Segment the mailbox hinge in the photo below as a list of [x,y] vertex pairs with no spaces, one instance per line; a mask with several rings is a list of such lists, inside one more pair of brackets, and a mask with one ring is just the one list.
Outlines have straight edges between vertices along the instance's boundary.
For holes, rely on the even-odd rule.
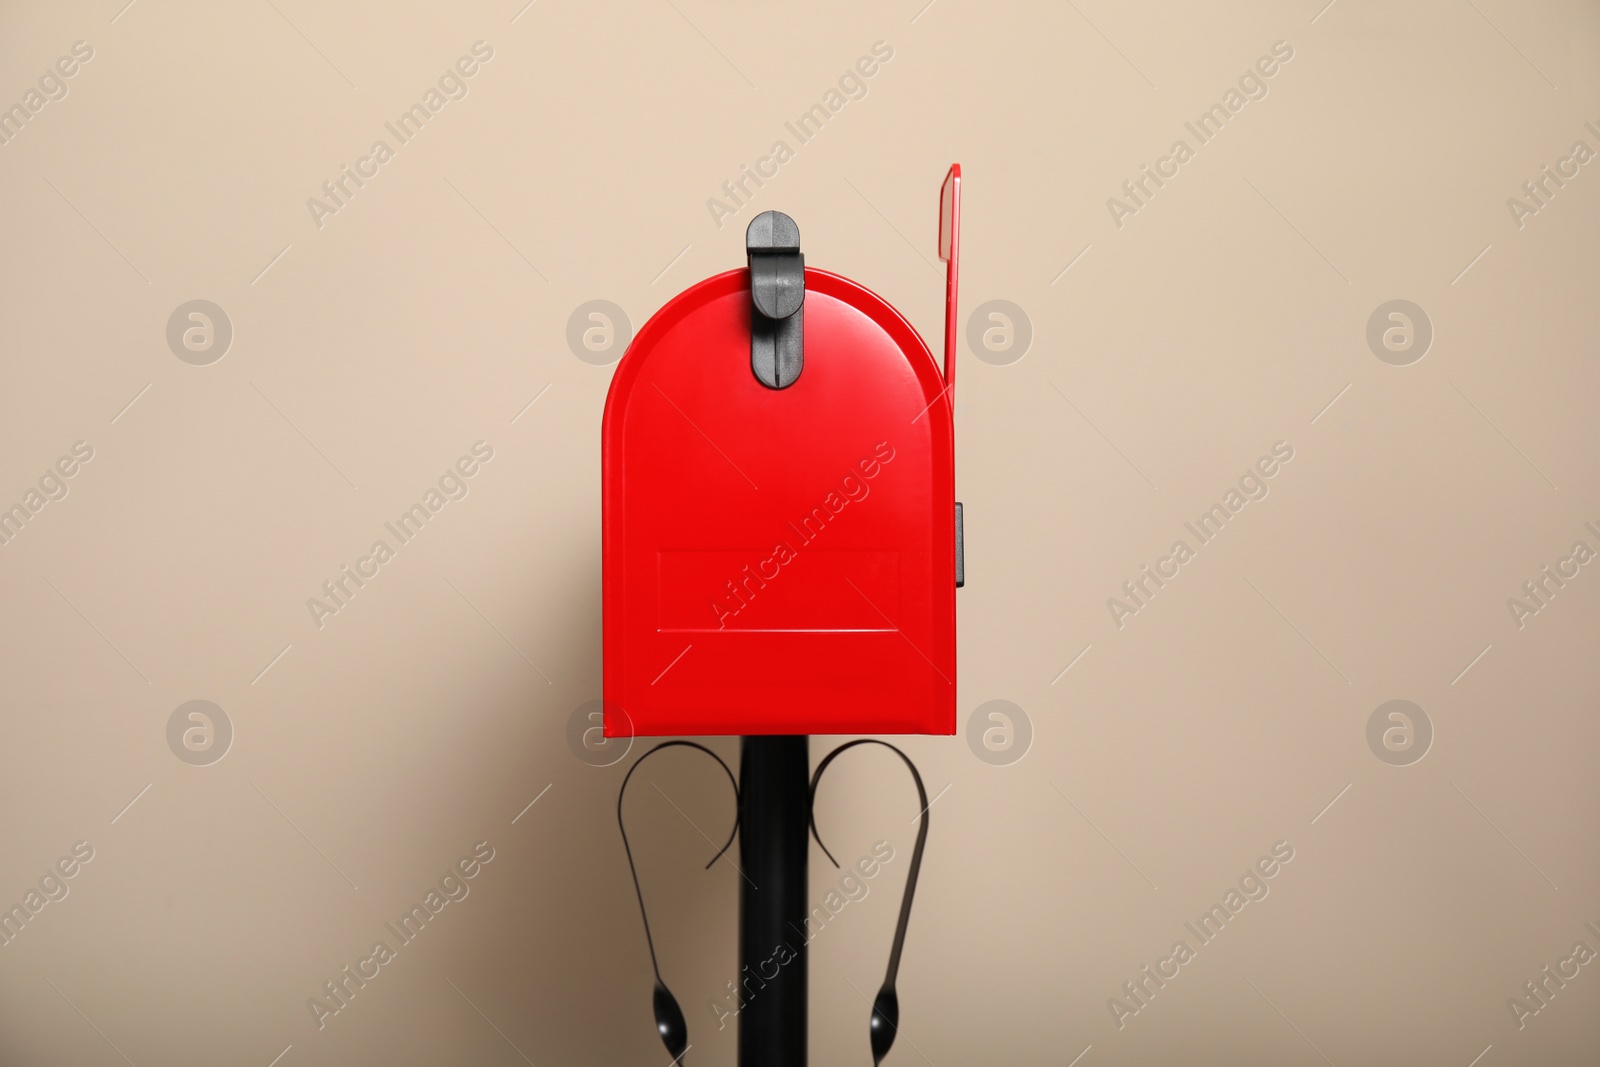
[[964,553],[963,506],[961,502],[955,502],[955,584],[957,588],[963,587],[965,578]]
[[804,263],[797,224],[788,216],[778,211],[766,211],[757,216],[748,227],[746,238],[751,288],[751,368],[757,379],[769,388],[782,389],[794,384],[803,369],[803,339]]

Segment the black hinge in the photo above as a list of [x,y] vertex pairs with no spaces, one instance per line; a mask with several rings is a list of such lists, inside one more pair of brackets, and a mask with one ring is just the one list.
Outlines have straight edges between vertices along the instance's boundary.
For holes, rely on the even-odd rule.
[[782,389],[794,384],[803,369],[803,329],[804,263],[797,224],[788,216],[778,211],[766,211],[757,216],[748,227],[746,239],[751,285],[752,312],[751,327],[751,366],[756,377],[769,388]]
[[963,505],[959,502],[955,502],[955,584],[958,589],[964,586],[964,542],[963,519]]

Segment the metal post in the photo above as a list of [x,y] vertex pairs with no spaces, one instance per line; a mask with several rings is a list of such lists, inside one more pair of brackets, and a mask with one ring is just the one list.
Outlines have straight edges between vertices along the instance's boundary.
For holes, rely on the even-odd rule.
[[738,1067],[804,1067],[807,1061],[807,967],[805,941],[809,816],[809,739],[805,736],[746,736],[742,740],[740,784],[742,807],[740,830],[743,875],[740,903],[740,995],[745,1004],[739,1015]]

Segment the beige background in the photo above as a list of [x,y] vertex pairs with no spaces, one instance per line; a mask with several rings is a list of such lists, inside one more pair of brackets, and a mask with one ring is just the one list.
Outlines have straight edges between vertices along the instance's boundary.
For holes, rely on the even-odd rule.
[[[964,311],[1008,299],[1031,320],[1032,347],[1008,366],[960,353],[958,498],[967,504],[968,585],[960,595],[960,721],[996,698],[1022,707],[1035,735],[1025,760],[995,767],[959,737],[908,740],[939,800],[901,978],[900,1064],[1593,1064],[1600,1050],[1600,965],[1590,963],[1520,1031],[1506,1001],[1600,926],[1595,648],[1600,572],[1587,566],[1519,630],[1505,602],[1600,523],[1595,350],[1600,174],[1591,163],[1519,230],[1506,202],[1600,123],[1600,9],[1577,0],[990,5],[961,0],[741,5],[704,0],[321,4],[96,0],[6,5],[0,17],[0,103],[12,104],[81,39],[95,55],[0,153],[5,241],[0,267],[0,504],[14,504],[80,439],[95,455],[1,553],[0,904],[16,904],[78,840],[95,856],[0,954],[0,1059],[9,1064],[664,1064],[649,1018],[650,969],[612,812],[624,764],[591,767],[566,742],[573,710],[600,695],[599,422],[612,367],[581,362],[565,343],[567,317],[585,300],[614,300],[637,326],[678,290],[743,261],[743,224],[769,206],[799,220],[809,263],[860,279],[937,337],[943,288],[932,266],[937,185],[951,160],[965,165]],[[629,803],[666,974],[689,1016],[693,1064],[732,1064],[735,1044],[708,1005],[734,973],[736,872],[699,869],[732,818],[725,782],[710,763],[677,753],[655,762]],[[843,858],[889,839],[898,857],[814,944],[812,1062],[867,1064],[867,1002],[880,980],[917,808],[893,757],[863,753],[840,763],[819,815]],[[425,531],[319,630],[305,604],[477,440],[495,455]],[[1271,887],[1119,1030],[1107,1004],[1279,840],[1296,850]],[[306,1004],[480,840],[496,858],[321,1031]],[[1295,458],[1121,630],[1105,604],[1279,440]],[[1279,40],[1295,54],[1226,128],[1119,230],[1105,204]],[[895,57],[720,230],[705,204],[880,39]],[[480,39],[494,58],[320,230],[305,204]],[[1436,734],[1425,760],[1392,767],[1367,747],[1367,719],[1391,698],[1419,704]],[[1393,367],[1367,347],[1367,318],[1392,298],[1420,304],[1436,333],[1424,359]],[[215,701],[235,730],[226,759],[191,767],[167,747],[168,717],[192,699]],[[224,308],[235,337],[220,362],[190,366],[167,348],[168,316],[197,297]],[[814,895],[834,884],[817,853]]]

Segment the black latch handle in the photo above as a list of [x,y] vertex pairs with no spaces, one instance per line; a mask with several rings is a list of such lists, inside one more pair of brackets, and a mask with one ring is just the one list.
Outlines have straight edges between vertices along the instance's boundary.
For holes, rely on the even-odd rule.
[[767,210],[756,217],[747,229],[746,241],[750,275],[752,308],[751,329],[751,364],[753,373],[767,388],[782,389],[794,384],[803,368],[804,257],[800,250],[800,237],[797,224],[787,214]]

